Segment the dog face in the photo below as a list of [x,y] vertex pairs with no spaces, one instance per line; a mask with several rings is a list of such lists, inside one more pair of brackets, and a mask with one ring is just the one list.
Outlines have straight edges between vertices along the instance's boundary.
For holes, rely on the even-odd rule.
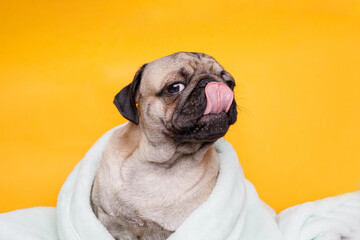
[[181,52],[161,58],[144,65],[138,70],[132,83],[123,89],[116,95],[114,103],[122,115],[127,119],[145,129],[149,138],[170,138],[178,142],[212,142],[225,135],[230,125],[236,122],[237,114],[236,103],[233,96],[233,89],[235,85],[233,77],[223,69],[215,59],[202,53],[194,53]]

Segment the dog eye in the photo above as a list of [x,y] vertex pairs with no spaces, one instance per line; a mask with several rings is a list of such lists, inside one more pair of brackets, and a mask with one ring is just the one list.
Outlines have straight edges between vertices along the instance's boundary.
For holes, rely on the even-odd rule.
[[181,83],[176,83],[169,85],[166,89],[167,92],[171,94],[179,93],[183,91],[185,87],[185,85]]
[[232,81],[227,81],[226,83],[231,90],[233,90],[235,86],[235,83]]

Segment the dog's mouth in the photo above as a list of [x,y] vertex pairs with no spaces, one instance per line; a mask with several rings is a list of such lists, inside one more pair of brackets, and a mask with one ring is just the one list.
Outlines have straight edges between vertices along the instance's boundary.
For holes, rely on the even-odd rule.
[[211,82],[204,87],[206,88],[194,93],[189,100],[184,106],[180,112],[175,118],[172,125],[171,131],[176,139],[180,141],[193,142],[212,142],[225,135],[230,125],[236,121],[237,114],[233,91],[229,87],[222,83],[215,82]]
[[221,112],[221,113],[205,115],[198,119],[196,126],[192,129],[192,130],[190,135],[192,139],[200,141],[214,141],[219,138],[225,135],[225,134],[228,130],[229,126],[229,117],[226,112]]

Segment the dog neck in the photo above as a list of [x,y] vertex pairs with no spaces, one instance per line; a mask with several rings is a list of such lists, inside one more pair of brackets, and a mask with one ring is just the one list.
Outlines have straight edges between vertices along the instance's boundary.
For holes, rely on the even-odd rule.
[[150,163],[158,164],[159,166],[170,167],[177,163],[178,160],[183,159],[191,160],[195,163],[199,163],[203,159],[205,155],[210,149],[213,143],[205,142],[178,142],[173,139],[169,139],[169,137],[165,135],[160,135],[156,132],[156,136],[153,136],[151,132],[145,131],[144,127],[141,131],[142,125],[138,125],[130,124],[132,125],[131,129],[137,131],[140,135],[140,139],[139,144],[137,150],[140,158]]

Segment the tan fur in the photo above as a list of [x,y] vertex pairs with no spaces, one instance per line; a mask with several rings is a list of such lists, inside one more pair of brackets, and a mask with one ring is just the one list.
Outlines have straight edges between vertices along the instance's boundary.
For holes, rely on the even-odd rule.
[[116,239],[165,239],[201,204],[208,198],[215,184],[219,169],[218,159],[214,147],[210,145],[201,148],[201,143],[180,143],[173,140],[163,134],[164,125],[171,125],[171,121],[177,102],[156,97],[156,93],[160,90],[170,81],[180,77],[179,70],[184,69],[187,73],[195,76],[190,84],[195,85],[200,77],[207,74],[220,81],[224,81],[217,75],[223,68],[212,58],[206,55],[199,57],[186,53],[179,53],[150,62],[145,68],[137,96],[139,119],[139,126],[129,122],[123,127],[115,131],[104,151],[102,160],[93,186],[92,201],[94,211],[100,220]]

